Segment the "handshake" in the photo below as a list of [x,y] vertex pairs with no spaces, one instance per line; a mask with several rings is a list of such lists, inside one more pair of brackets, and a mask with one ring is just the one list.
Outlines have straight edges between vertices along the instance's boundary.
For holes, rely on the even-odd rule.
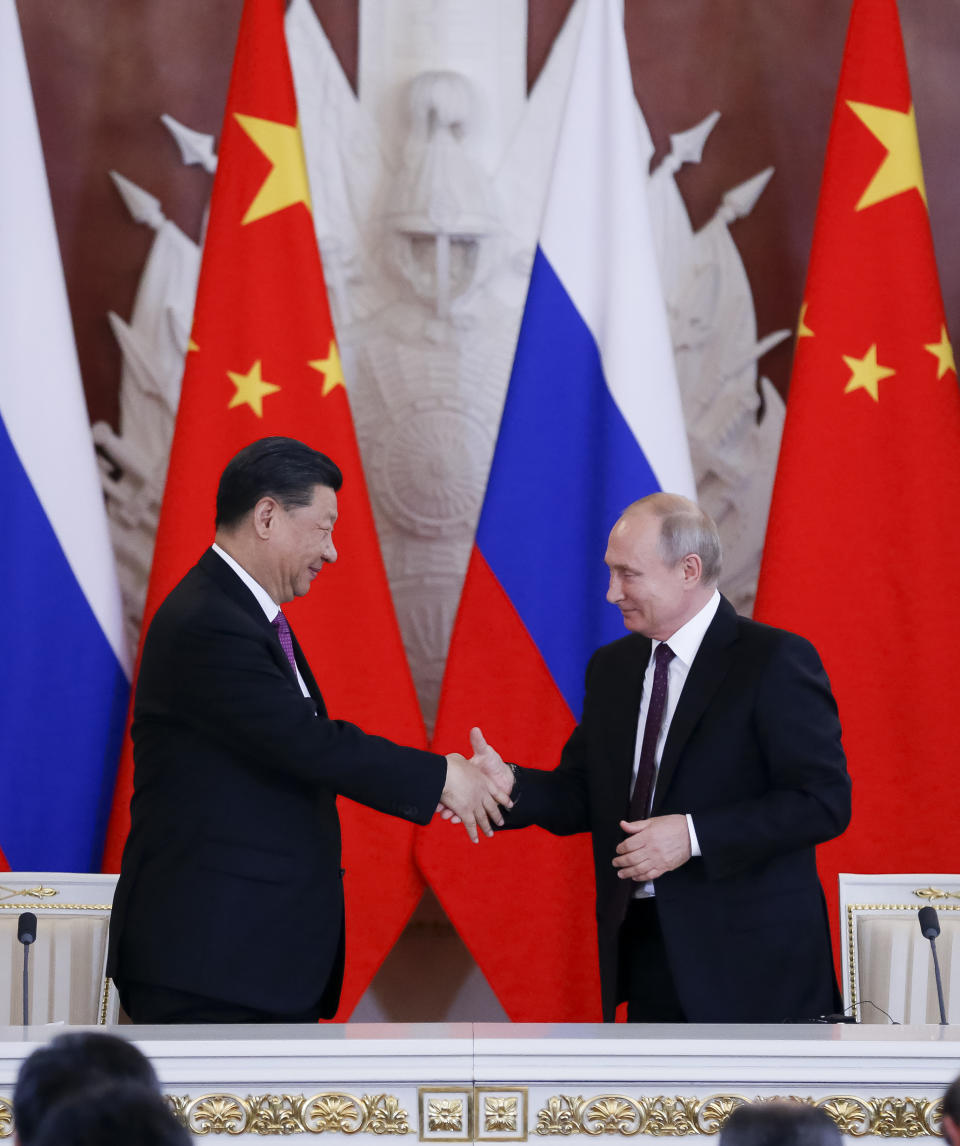
[[478,826],[488,837],[493,835],[492,823],[502,826],[503,818],[500,806],[512,807],[510,796],[514,783],[513,771],[493,748],[487,744],[479,728],[470,730],[470,740],[474,755],[469,760],[457,753],[448,753],[446,779],[437,811],[446,819],[463,824],[472,841],[478,843]]

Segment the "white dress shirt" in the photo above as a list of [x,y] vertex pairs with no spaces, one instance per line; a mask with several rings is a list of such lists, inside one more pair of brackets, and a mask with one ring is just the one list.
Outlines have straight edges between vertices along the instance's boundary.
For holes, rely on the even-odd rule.
[[[675,655],[669,663],[667,694],[662,723],[655,750],[654,777],[651,787],[651,807],[664,746],[678,701],[693,662],[708,628],[714,618],[720,603],[720,595],[716,588],[707,603],[665,642],[652,640],[649,661],[644,675],[635,746],[631,791],[636,780],[655,667],[654,655],[660,643],[667,643]],[[686,814],[692,857],[701,855],[692,816]],[[637,885],[634,894],[635,899],[655,895],[653,881]]]
[[[214,542],[212,549],[237,575],[254,596],[269,621],[272,623],[280,611],[280,607],[269,594],[234,558]],[[309,691],[302,677],[298,668],[294,666],[299,684],[304,697],[309,697]]]

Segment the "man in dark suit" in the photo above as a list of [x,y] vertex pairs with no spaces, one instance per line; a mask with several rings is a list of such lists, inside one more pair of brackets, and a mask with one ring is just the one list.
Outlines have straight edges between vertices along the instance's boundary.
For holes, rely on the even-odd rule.
[[[514,807],[507,815],[507,828],[537,824],[557,834],[592,832],[603,1015],[612,1021],[618,1001],[627,1001],[629,1021],[799,1022],[839,1008],[825,903],[815,864],[815,845],[842,833],[850,818],[850,789],[836,707],[819,656],[806,639],[740,617],[717,590],[721,546],[714,522],[687,498],[657,493],[630,506],[611,531],[605,559],[610,571],[609,601],[620,608],[629,635],[595,652],[587,669],[584,712],[554,772],[515,767]],[[490,775],[500,775],[501,760],[474,729],[473,745]]]
[[316,682],[278,606],[306,593],[324,565],[337,559],[332,536],[342,475],[331,459],[292,439],[267,437],[242,450],[226,467],[218,488],[215,544],[160,605],[144,642],[134,708],[134,789],[130,827],[111,919],[108,971],[117,984],[124,1007],[135,1022],[309,1022],[334,1015],[339,997],[344,957],[338,794],[415,823],[428,823],[439,801],[460,810],[472,838],[501,819],[497,805],[509,796],[459,755],[444,756],[399,746],[328,716]]

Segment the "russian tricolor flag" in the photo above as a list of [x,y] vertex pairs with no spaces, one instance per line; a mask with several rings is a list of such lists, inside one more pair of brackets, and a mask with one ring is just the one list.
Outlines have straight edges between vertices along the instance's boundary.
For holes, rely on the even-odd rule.
[[[623,5],[615,0],[580,0],[583,22],[495,456],[451,646],[434,744],[439,750],[466,749],[466,730],[476,722],[506,759],[551,769],[581,710],[585,666],[595,648],[624,634],[619,612],[605,601],[607,573],[603,560],[609,530],[628,503],[658,489],[695,495],[665,308],[657,272],[647,200],[650,147],[635,103],[623,29]],[[420,866],[511,1017],[517,1021],[599,1019],[599,995],[593,913],[593,870],[588,840],[557,840],[536,829],[503,835],[474,849],[446,824],[425,831],[417,848]]]
[[4,613],[0,685],[0,848],[13,869],[43,871],[98,871],[127,707],[129,671],[119,592],[81,382],[43,160],[14,0],[0,0],[0,257],[0,481],[6,512],[0,575],[0,604]]

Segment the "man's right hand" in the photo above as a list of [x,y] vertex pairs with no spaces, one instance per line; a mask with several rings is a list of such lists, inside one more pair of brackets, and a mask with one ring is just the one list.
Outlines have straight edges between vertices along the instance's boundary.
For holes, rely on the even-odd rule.
[[478,842],[478,826],[488,837],[493,835],[491,821],[502,826],[503,818],[498,805],[511,806],[510,791],[512,784],[512,774],[507,767],[506,771],[510,776],[510,782],[506,783],[502,770],[498,769],[491,776],[485,768],[476,766],[457,753],[447,754],[447,767],[446,780],[441,796],[442,805],[453,812],[463,823],[472,841]]

